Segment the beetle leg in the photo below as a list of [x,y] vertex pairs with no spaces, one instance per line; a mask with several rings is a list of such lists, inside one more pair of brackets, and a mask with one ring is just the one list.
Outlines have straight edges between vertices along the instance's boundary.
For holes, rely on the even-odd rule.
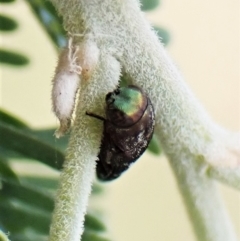
[[87,115],[100,120],[103,121],[107,120],[103,117],[98,115],[91,112],[87,112],[86,110],[86,115]]

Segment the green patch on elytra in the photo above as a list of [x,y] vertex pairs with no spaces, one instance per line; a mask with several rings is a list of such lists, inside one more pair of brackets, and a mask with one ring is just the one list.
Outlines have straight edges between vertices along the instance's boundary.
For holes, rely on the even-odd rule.
[[137,90],[123,87],[124,88],[120,88],[120,94],[116,96],[115,97],[114,106],[115,104],[116,108],[122,111],[127,115],[129,116],[133,115],[137,112],[139,111],[139,106],[141,109],[141,107],[143,103],[143,97],[142,93]]

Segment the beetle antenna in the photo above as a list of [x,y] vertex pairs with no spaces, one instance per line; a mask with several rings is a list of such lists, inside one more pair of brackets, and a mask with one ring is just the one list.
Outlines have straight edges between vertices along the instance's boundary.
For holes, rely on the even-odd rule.
[[107,120],[103,117],[98,115],[91,112],[87,112],[86,110],[86,115],[87,115],[100,120],[103,121]]

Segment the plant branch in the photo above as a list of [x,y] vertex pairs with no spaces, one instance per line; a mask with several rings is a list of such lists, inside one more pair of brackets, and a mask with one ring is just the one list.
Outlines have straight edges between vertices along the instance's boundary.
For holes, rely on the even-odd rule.
[[209,177],[213,178],[222,182],[223,183],[233,187],[239,190],[240,190],[240,168],[234,169],[230,168],[216,167],[209,166],[207,169],[207,173]]
[[[75,44],[82,42],[85,37],[93,39],[101,52],[107,53],[113,60],[109,63],[109,58],[103,57],[99,59],[99,65],[95,74],[85,84],[84,91],[80,92],[77,112],[67,157],[61,180],[62,184],[58,195],[50,237],[50,241],[74,241],[79,240],[79,236],[83,231],[79,228],[82,224],[94,171],[94,163],[99,145],[101,129],[99,125],[94,128],[93,123],[97,120],[90,120],[84,114],[86,110],[93,112],[103,110],[103,100],[106,93],[115,88],[120,72],[110,74],[109,70],[116,69],[116,58],[120,63],[123,71],[127,73],[134,84],[142,87],[148,94],[155,108],[156,116],[156,134],[160,141],[164,151],[168,157],[177,180],[179,188],[182,194],[198,240],[205,241],[237,241],[227,215],[218,195],[214,182],[201,171],[207,163],[216,164],[220,159],[218,153],[222,158],[227,152],[221,153],[221,148],[225,146],[225,140],[219,141],[219,137],[222,132],[212,121],[187,87],[178,71],[142,14],[139,7],[139,3],[135,0],[112,1],[106,0],[51,0],[62,17],[65,30],[75,36]],[[80,171],[75,169],[77,165],[81,165]],[[65,220],[61,220],[60,216],[64,216]],[[85,188],[86,192],[78,191]],[[65,188],[66,184],[71,186]],[[76,228],[73,232],[72,227]]]
[[[80,236],[83,232],[83,226],[84,216],[86,212],[89,196],[91,191],[91,187],[95,173],[95,165],[100,144],[101,134],[101,127],[102,123],[86,115],[86,111],[98,112],[103,109],[104,98],[106,93],[117,87],[120,74],[120,67],[119,63],[105,52],[101,51],[98,65],[88,82],[83,82],[80,90],[75,122],[70,139],[63,170],[62,171],[60,179],[60,186],[56,198],[55,206],[52,223],[50,231],[50,236],[49,240],[54,241],[80,241]],[[105,81],[107,81],[107,86]]]

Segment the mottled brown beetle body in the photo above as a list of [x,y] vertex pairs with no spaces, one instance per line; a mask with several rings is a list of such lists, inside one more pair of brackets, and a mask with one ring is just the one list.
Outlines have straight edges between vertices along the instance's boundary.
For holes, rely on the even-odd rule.
[[106,119],[91,113],[86,114],[104,121],[104,126],[102,142],[100,152],[98,156],[99,160],[97,163],[97,175],[100,180],[107,181],[115,179],[143,154],[147,147],[152,137],[155,123],[154,110],[150,100],[141,88],[132,85],[130,86],[120,88],[106,95]]

